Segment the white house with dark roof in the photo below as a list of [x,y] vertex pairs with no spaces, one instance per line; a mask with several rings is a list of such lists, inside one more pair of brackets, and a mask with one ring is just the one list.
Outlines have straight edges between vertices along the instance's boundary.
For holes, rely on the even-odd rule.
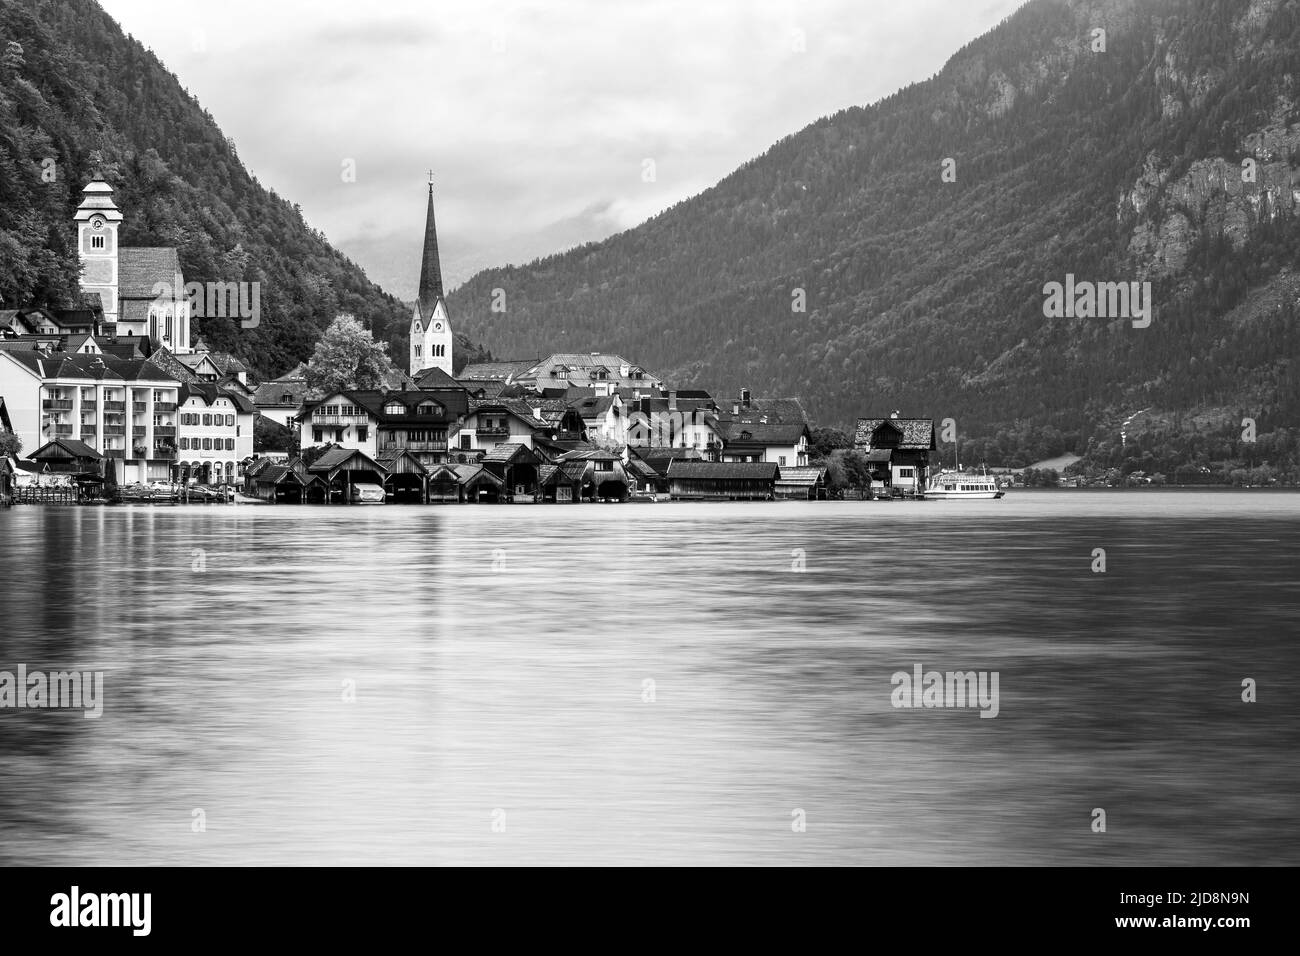
[[253,455],[253,433],[256,410],[251,401],[239,392],[209,383],[184,383],[179,390],[177,454],[181,480],[210,484],[233,484],[242,479],[240,463]]

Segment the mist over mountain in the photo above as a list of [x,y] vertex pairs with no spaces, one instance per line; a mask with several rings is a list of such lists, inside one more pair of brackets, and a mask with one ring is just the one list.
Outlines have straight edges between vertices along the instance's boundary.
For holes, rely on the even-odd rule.
[[[1289,0],[1033,0],[991,32],[957,52],[938,75],[872,105],[825,117],[780,142],[709,189],[629,231],[525,266],[483,271],[452,294],[450,303],[460,327],[499,357],[596,348],[624,353],[684,387],[800,396],[820,423],[847,426],[855,416],[899,410],[954,420],[974,455],[996,462],[1077,452],[1101,462],[1129,460],[1159,467],[1232,459],[1293,467],[1300,385],[1295,372],[1297,279],[1296,70],[1300,44],[1300,7]],[[1044,316],[1045,285],[1071,276],[1082,282],[1152,282],[1153,321],[1142,329],[1126,318]],[[1244,417],[1255,420],[1259,441],[1241,445]],[[495,289],[505,292],[506,312],[492,312]],[[1138,417],[1121,443],[1120,424],[1141,409]]]

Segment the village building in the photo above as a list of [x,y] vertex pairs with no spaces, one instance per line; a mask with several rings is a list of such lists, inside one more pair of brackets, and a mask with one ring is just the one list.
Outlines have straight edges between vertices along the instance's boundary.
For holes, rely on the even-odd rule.
[[802,423],[742,423],[733,421],[728,427],[721,452],[721,460],[728,462],[771,462],[783,467],[805,467],[808,463],[808,445],[810,434],[807,425]]
[[121,465],[117,478],[125,483],[169,480],[177,457],[177,405],[180,382],[146,359],[120,359],[113,355],[0,349],[0,393],[5,394],[15,430],[26,448],[34,448],[58,438],[75,439]]
[[373,458],[405,450],[411,452],[425,468],[448,461],[449,454],[469,417],[469,401],[464,388],[456,387],[436,390],[347,390],[304,404],[295,419],[301,428],[300,439],[302,448],[325,445],[334,445],[363,452]]
[[235,484],[241,480],[240,464],[253,455],[253,435],[256,409],[245,394],[210,383],[185,383],[179,389],[178,426],[178,477],[181,481],[208,484]]
[[937,449],[933,419],[904,419],[896,410],[887,418],[860,418],[856,422],[854,447],[866,455],[873,483],[879,483],[892,494],[914,495],[925,490],[930,464],[930,453]]
[[537,435],[553,437],[555,429],[536,416],[530,406],[522,399],[492,400],[476,400],[469,401],[469,411],[458,434],[455,447],[458,462],[463,455],[466,462],[478,461],[485,453],[501,444],[521,444],[532,449]]
[[296,425],[295,417],[299,412],[307,398],[306,367],[305,363],[301,363],[295,368],[281,376],[262,383],[254,389],[253,402],[260,415],[284,427],[292,427]]
[[681,393],[670,389],[664,397],[636,397],[628,404],[626,443],[635,448],[691,448],[699,451],[704,458],[716,461],[723,447],[716,404],[705,392]]

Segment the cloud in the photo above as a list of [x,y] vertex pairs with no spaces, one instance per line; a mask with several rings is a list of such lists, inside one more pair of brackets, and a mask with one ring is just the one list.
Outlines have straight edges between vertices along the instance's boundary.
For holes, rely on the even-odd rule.
[[[419,268],[404,280],[393,272],[399,262],[418,263],[428,167],[435,167],[440,241],[447,255],[486,265],[548,241],[569,242],[586,229],[594,239],[634,225],[710,185],[784,136],[834,111],[868,103],[934,73],[953,52],[1015,10],[1022,0],[912,0],[905,4],[868,4],[852,0],[609,3],[605,0],[549,0],[545,3],[397,0],[365,5],[351,0],[294,4],[228,0],[218,9],[197,0],[104,0],[109,13],[158,54],[236,142],[241,158],[262,182],[301,205],[307,218],[393,292],[410,296]],[[342,181],[342,161],[355,161],[356,182]],[[642,176],[647,158],[656,164],[653,183]]]

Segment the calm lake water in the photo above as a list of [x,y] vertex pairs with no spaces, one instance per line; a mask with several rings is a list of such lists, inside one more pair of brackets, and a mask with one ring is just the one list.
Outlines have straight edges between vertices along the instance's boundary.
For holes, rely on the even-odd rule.
[[[33,864],[1300,864],[1300,696],[1300,495],[1282,492],[1144,492],[1011,492],[1004,501],[323,508],[238,506],[71,508],[22,506],[0,513],[0,671],[103,670],[105,710],[98,720],[70,710],[0,709],[0,862]],[[923,670],[998,672],[1000,711],[893,707],[891,675]],[[1257,703],[1242,702],[1242,679],[1257,681]],[[1106,833],[1093,833],[1094,807],[1106,810]],[[1096,548],[1105,549],[1106,573],[1092,572]]]

